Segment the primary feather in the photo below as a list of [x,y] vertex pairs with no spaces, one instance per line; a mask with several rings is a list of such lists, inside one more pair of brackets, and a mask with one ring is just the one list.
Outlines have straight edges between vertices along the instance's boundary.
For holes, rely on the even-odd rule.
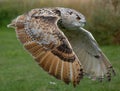
[[[111,71],[114,73],[112,66],[108,60],[104,55],[102,51],[101,51],[92,35],[89,32],[82,28],[85,22],[85,18],[83,15],[76,11],[72,9],[56,7],[57,8],[50,8],[34,9],[27,13],[19,16],[14,20],[12,22],[9,26],[11,26],[15,27],[17,36],[18,38],[24,46],[38,63],[41,67],[51,75],[52,75],[58,79],[60,79],[64,81],[64,82],[68,84],[72,82],[75,87],[80,81],[80,80],[83,76],[83,72],[88,75],[93,79],[100,78],[104,78],[105,75],[110,81],[111,77]],[[80,35],[79,50],[80,48],[79,55],[79,60],[78,58],[74,52],[72,47],[69,42],[67,38],[64,34],[60,29],[60,28],[64,28],[70,30],[78,30],[80,31]]]

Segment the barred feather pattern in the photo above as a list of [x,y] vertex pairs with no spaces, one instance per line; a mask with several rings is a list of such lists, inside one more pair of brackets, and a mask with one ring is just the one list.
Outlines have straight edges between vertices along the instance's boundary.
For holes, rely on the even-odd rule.
[[[55,7],[57,8],[51,8],[33,9],[29,12],[25,14],[19,16],[15,19],[12,22],[9,26],[13,26],[16,30],[16,34],[18,38],[23,45],[25,49],[29,52],[40,66],[47,72],[58,79],[62,80],[67,84],[71,83],[72,81],[74,87],[79,83],[83,76],[83,73],[91,78],[96,80],[97,79],[102,80],[105,76],[110,82],[112,74],[116,75],[115,74],[115,72],[111,64],[107,58],[101,50],[98,45],[92,34],[83,28],[82,28],[84,24],[85,20],[84,16],[76,11],[71,9],[65,8]],[[79,38],[77,39],[80,39],[79,44],[77,41],[77,45],[80,47],[76,49],[79,57],[79,60],[78,58],[73,50],[73,49],[67,38],[64,34],[60,29],[60,28],[64,28],[74,30],[79,30]]]
[[[83,76],[83,70],[81,64],[79,60],[73,51],[70,44],[65,36],[62,32],[56,31],[57,29],[57,27],[51,29],[54,29],[50,31],[43,31],[41,36],[38,36],[32,31],[36,29],[31,30],[35,23],[36,28],[37,26],[36,22],[38,22],[35,18],[33,19],[31,19],[32,23],[34,22],[33,26],[29,21],[24,23],[28,23],[29,25],[31,27],[27,28],[28,25],[22,24],[24,22],[19,22],[19,24],[17,24],[16,32],[17,36],[20,41],[24,46],[25,48],[33,57],[40,66],[51,75],[57,78],[58,79],[62,80],[67,84],[69,84],[71,81],[75,87],[79,83]],[[18,21],[25,21],[26,17],[23,15],[19,17]],[[51,42],[51,41],[47,36],[52,37],[50,36],[54,35],[55,40]],[[39,23],[41,26],[44,20],[41,19],[39,22]],[[54,26],[49,24],[49,26]],[[45,41],[46,36],[47,38]],[[48,28],[50,28],[49,27],[45,27]],[[50,35],[47,35],[48,33]],[[46,25],[46,20],[45,23]],[[51,32],[53,31],[54,33]],[[45,28],[44,30],[46,30]],[[46,35],[44,35],[45,33]],[[57,39],[57,43],[56,41]],[[54,20],[54,17],[53,18]]]

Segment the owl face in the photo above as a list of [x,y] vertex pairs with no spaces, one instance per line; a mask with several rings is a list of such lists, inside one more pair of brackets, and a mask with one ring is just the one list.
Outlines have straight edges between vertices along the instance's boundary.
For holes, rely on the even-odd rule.
[[84,15],[83,15],[80,13],[72,9],[70,9],[66,8],[65,10],[65,8],[60,10],[61,12],[62,23],[64,27],[68,29],[73,30],[77,28],[83,27],[85,25],[86,21]]

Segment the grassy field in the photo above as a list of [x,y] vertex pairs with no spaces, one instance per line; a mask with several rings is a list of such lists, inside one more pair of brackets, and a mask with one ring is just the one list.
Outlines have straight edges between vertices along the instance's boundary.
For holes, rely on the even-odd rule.
[[[113,77],[111,82],[109,82],[105,81],[101,83],[97,81],[92,81],[86,78],[85,77],[75,89],[72,85],[73,84],[67,85],[65,84],[61,81],[57,80],[54,78],[50,76],[39,67],[32,58],[26,51],[24,51],[22,46],[16,38],[15,31],[14,33],[13,29],[2,28],[1,30],[0,28],[0,91],[120,91],[120,87],[119,89],[120,83],[120,68],[119,64],[120,58],[120,46],[102,46],[102,48],[105,53],[111,61],[111,62],[115,68],[117,75],[114,77]],[[50,82],[54,82],[56,83],[55,85],[51,84],[50,83]]]

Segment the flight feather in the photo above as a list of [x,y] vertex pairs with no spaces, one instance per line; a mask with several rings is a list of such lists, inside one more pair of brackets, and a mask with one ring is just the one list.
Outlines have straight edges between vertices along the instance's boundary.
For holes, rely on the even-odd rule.
[[[99,47],[96,41],[90,32],[89,32],[83,28],[85,22],[85,17],[80,13],[72,9],[67,8],[55,7],[56,8],[51,8],[33,9],[27,13],[21,15],[14,19],[11,24],[8,25],[8,27],[14,27],[16,31],[16,34],[18,38],[23,45],[25,49],[29,52],[40,66],[47,72],[58,79],[63,80],[68,85],[71,81],[75,87],[80,81],[83,76],[84,75],[88,75],[90,78],[95,79],[102,79],[106,76],[108,80],[111,80],[111,73],[115,74],[114,69],[113,69],[111,64],[107,58]],[[62,29],[66,29],[70,34],[71,30],[78,31],[79,31],[77,35],[79,35],[79,39],[78,37],[79,42],[75,43],[77,41],[73,41],[73,49],[72,47],[68,40],[68,39],[61,30]],[[77,49],[74,48],[74,44],[78,45]],[[76,51],[77,55],[75,53]]]

